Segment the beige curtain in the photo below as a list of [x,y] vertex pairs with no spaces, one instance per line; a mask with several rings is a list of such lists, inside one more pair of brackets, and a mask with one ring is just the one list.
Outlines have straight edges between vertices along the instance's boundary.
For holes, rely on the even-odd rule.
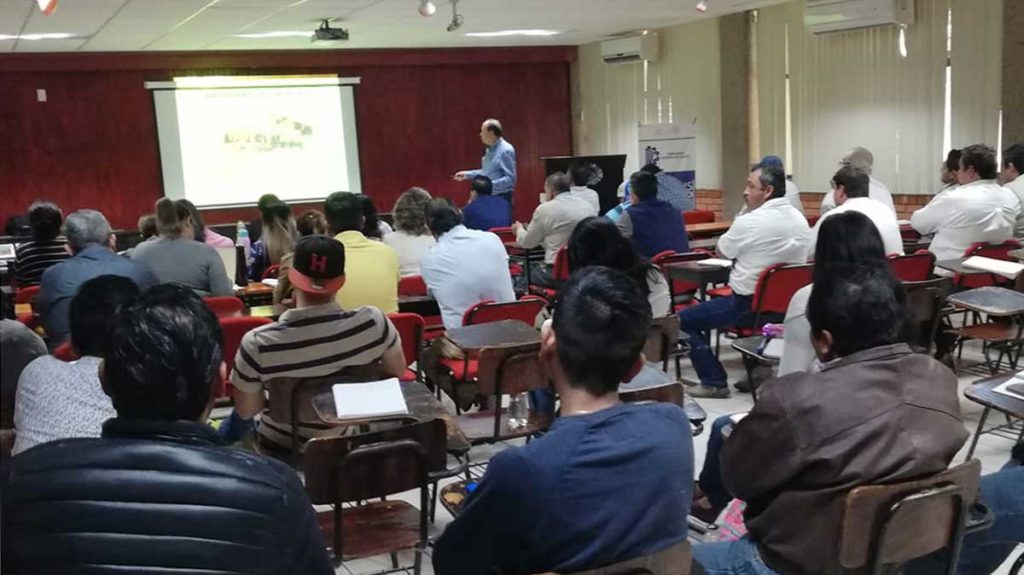
[[1003,0],[952,0],[952,41],[951,54],[952,70],[951,93],[952,123],[951,127],[952,145],[957,148],[972,144],[983,143],[993,146],[997,145],[1001,99],[1003,13]]

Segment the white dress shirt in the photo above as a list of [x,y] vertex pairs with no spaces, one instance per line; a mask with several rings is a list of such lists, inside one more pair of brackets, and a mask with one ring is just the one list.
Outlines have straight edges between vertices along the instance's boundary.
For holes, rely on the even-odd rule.
[[[594,190],[588,187],[582,186],[571,186],[568,193],[570,196],[584,201],[591,207],[592,211],[591,215],[598,215],[600,211],[600,202],[598,193]],[[564,192],[555,197],[564,195]]]
[[812,291],[813,285],[808,285],[799,289],[792,297],[784,319],[783,348],[777,373],[777,378],[796,372],[816,372],[817,358],[811,337],[811,330],[806,311]]
[[808,250],[808,258],[813,260],[816,247],[816,243],[821,226],[828,217],[849,211],[860,212],[869,218],[874,224],[880,235],[883,242],[886,255],[898,254],[902,256],[904,252],[900,229],[895,213],[882,203],[868,197],[849,198],[844,204],[833,209],[821,216],[814,228]]
[[436,245],[421,259],[421,274],[429,291],[438,302],[445,329],[460,327],[465,310],[484,299],[502,303],[516,300],[507,263],[509,259],[505,248],[498,236],[490,232],[468,229],[461,224],[438,238]]
[[428,233],[423,235],[411,235],[401,229],[383,236],[382,241],[393,248],[398,257],[400,275],[403,277],[420,275],[420,263],[423,257],[436,242],[433,236]]
[[961,258],[966,249],[976,242],[1003,242],[1013,236],[1014,224],[1020,211],[1020,202],[1010,190],[1000,186],[993,180],[979,180],[944,192],[924,207],[914,212],[911,218],[911,225],[921,234],[935,234],[929,248],[939,261]]
[[577,223],[587,217],[596,215],[591,206],[586,200],[573,196],[571,192],[564,192],[557,195],[551,200],[541,204],[536,208],[528,228],[519,230],[517,234],[517,243],[524,248],[543,246],[545,253],[544,263],[554,264],[557,253],[567,242]]
[[[869,186],[869,198],[876,200],[886,205],[895,213],[896,211],[892,195],[888,187],[883,183],[873,177],[870,177]],[[832,209],[836,208],[836,204],[834,196],[834,190],[830,190],[825,196],[822,201],[819,213],[823,214]]]
[[[785,197],[802,215],[805,214],[802,203],[799,187],[792,180],[786,179],[786,192]],[[736,217],[749,213],[749,209],[745,204]]]
[[1017,198],[1020,203],[1020,212],[1016,219],[1014,230],[1014,237],[1020,239],[1024,238],[1024,175],[1020,175],[1014,180],[1007,183],[1004,187],[1010,190]]
[[777,263],[805,263],[811,231],[804,216],[792,206],[789,200],[784,197],[769,200],[758,208],[736,219],[726,233],[720,237],[717,246],[718,252],[724,257],[735,260],[731,271],[729,284],[735,294],[749,296],[754,294],[759,275],[765,269]]

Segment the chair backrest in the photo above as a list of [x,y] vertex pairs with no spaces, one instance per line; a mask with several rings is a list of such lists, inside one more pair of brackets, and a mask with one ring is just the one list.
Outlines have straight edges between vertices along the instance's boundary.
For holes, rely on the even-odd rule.
[[943,278],[914,282],[904,282],[903,286],[906,292],[906,300],[908,312],[912,323],[912,332],[909,337],[912,344],[926,353],[930,350],[933,343],[935,334],[941,321],[943,306],[952,286],[951,278]]
[[552,279],[558,281],[563,282],[568,280],[570,275],[567,246],[563,246],[558,251],[555,258],[552,269]]
[[623,561],[612,565],[588,570],[569,573],[564,575],[688,575],[692,573],[693,564],[691,544],[686,539],[674,545],[656,553]]
[[14,295],[15,304],[31,304],[38,296],[41,289],[39,285],[32,285],[34,286],[19,287]]
[[893,255],[888,258],[891,269],[894,275],[902,282],[919,282],[929,280],[932,276],[934,269],[936,259],[934,253],[923,250],[913,254],[901,255]]
[[279,277],[280,271],[280,264],[274,264],[267,267],[262,274],[261,279],[275,279]]
[[442,419],[435,419],[424,422],[405,425],[388,430],[342,437],[314,438],[307,443],[302,459],[306,489],[313,504],[324,504],[372,499],[406,491],[426,485],[428,473],[444,470],[446,463],[446,426]]
[[624,403],[643,403],[650,402],[669,403],[677,405],[681,407],[684,405],[684,390],[682,382],[672,381],[659,385],[640,389],[624,391],[619,391],[619,399]]
[[710,223],[715,221],[715,213],[712,211],[700,210],[682,211],[682,217],[685,225],[705,223]]
[[793,295],[801,288],[810,284],[812,280],[813,264],[776,264],[766,269],[760,274],[752,303],[752,309],[756,310],[758,317],[767,313],[785,314]]
[[678,339],[680,326],[679,317],[674,314],[666,316],[653,318],[643,352],[647,361],[656,363],[661,362],[666,362],[669,350],[674,346]]
[[479,353],[478,384],[477,390],[482,396],[505,395],[514,395],[531,390],[549,387],[547,375],[539,356],[540,342],[483,348]]
[[54,349],[53,354],[55,358],[65,362],[69,362],[76,361],[80,357],[74,349],[70,340],[68,340],[61,344],[56,348]]
[[977,497],[981,466],[979,460],[972,460],[964,464],[927,478],[888,485],[872,485],[855,488],[846,497],[841,533],[839,561],[847,569],[877,568],[883,565],[900,564],[951,545],[963,536],[963,527],[968,519],[967,510]]
[[233,296],[210,296],[203,299],[208,308],[219,318],[224,318],[241,316],[245,309],[245,303],[240,299]]
[[421,275],[405,276],[399,279],[398,292],[398,296],[424,296],[428,295],[427,287]]
[[414,313],[392,313],[387,315],[396,328],[401,338],[403,352],[407,367],[418,360],[420,348],[423,340],[423,334],[425,327],[425,321],[423,317]]
[[[982,242],[976,243],[965,250],[964,257],[978,256],[1008,261],[1017,261],[1010,256],[1009,252],[1020,248],[1022,244],[1017,240],[1012,238],[1004,242],[997,244]],[[974,288],[995,285],[1007,285],[1011,281],[995,274],[956,274],[954,282],[958,287],[967,288]]]
[[535,324],[536,317],[547,304],[546,300],[537,296],[527,295],[516,301],[501,303],[488,301],[480,302],[467,309],[463,317],[463,326],[474,325],[504,320],[519,320],[531,326]]
[[502,242],[505,243],[516,242],[516,236],[511,227],[496,227],[487,230],[497,235]]
[[665,277],[670,287],[670,292],[673,298],[677,296],[698,291],[701,287],[698,282],[688,281],[674,280],[669,277],[667,271],[664,266],[673,263],[702,260],[711,257],[708,252],[700,250],[696,250],[691,252],[679,253],[672,251],[664,251],[654,256],[651,261],[653,265],[657,266]]
[[383,376],[381,365],[377,362],[368,365],[350,367],[328,376],[313,378],[292,378],[284,377],[271,379],[264,385],[268,395],[268,411],[271,418],[277,423],[285,424],[309,422],[321,423],[313,406],[313,397],[324,391],[329,391],[332,385],[340,383],[355,383],[380,380]]
[[218,317],[223,336],[223,360],[225,364],[227,373],[230,374],[234,366],[234,361],[243,336],[248,332],[263,325],[274,323],[269,318],[261,317],[240,316],[236,317]]

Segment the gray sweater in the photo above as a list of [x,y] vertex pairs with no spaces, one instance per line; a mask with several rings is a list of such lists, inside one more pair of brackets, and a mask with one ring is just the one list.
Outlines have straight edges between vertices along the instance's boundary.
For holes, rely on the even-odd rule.
[[203,296],[227,296],[233,293],[233,283],[226,274],[223,261],[215,249],[203,243],[190,239],[161,237],[156,240],[144,242],[137,246],[131,256],[133,260],[147,264],[157,277],[159,283],[175,283],[192,289]]

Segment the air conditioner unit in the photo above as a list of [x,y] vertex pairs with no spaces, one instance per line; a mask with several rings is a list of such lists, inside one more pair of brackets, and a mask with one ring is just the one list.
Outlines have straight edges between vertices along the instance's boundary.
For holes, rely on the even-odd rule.
[[806,0],[804,19],[806,29],[815,34],[820,34],[891,25],[909,25],[914,23],[914,0]]
[[657,33],[650,32],[640,35],[608,40],[601,43],[602,58],[606,64],[625,64],[639,62],[646,60],[651,61],[657,60],[659,49]]

